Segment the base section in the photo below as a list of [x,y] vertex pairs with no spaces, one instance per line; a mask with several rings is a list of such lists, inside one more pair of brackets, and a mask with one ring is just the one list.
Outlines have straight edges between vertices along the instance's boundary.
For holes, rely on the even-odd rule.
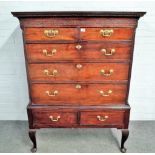
[[124,153],[126,152],[126,147],[125,149],[124,144],[128,137],[129,133],[128,128],[130,109],[129,105],[123,105],[113,106],[111,105],[95,106],[45,106],[29,105],[27,110],[29,119],[29,136],[33,144],[33,146],[31,150],[31,152],[36,152],[37,150],[36,135],[36,129],[47,128],[113,128],[122,129],[122,137],[120,150]]

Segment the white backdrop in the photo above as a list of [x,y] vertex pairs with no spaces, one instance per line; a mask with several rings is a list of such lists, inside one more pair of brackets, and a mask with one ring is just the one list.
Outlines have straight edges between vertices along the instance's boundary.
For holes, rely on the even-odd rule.
[[131,120],[155,120],[155,53],[155,2],[151,2],[145,1],[142,2],[134,0],[129,2],[125,1],[118,1],[112,0],[114,1],[90,2],[85,1],[77,2],[69,2],[65,1],[61,2],[60,1],[56,2],[38,2],[0,2],[0,69],[0,120],[23,120],[27,119],[26,110],[26,106],[28,102],[28,91],[27,86],[25,66],[23,50],[22,35],[19,26],[19,22],[16,18],[11,15],[11,11],[88,11],[86,10],[93,11],[147,11],[147,14],[139,20],[139,25],[137,30],[134,54],[133,69],[131,81],[130,93],[129,98],[129,102],[132,108],[131,113]]

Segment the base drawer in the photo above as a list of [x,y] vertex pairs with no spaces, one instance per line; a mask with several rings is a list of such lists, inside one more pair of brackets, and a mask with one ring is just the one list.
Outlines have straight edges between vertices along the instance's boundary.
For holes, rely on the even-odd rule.
[[124,121],[125,111],[118,111],[108,110],[106,111],[105,109],[105,111],[85,112],[81,112],[80,123],[82,125],[103,125],[101,126],[106,125],[122,125]]
[[53,126],[51,125],[56,126],[65,126],[72,125],[77,123],[77,114],[73,112],[64,112],[53,110],[55,111],[47,110],[48,111],[42,110],[34,110],[33,113],[33,122],[34,126],[37,125],[46,125]]

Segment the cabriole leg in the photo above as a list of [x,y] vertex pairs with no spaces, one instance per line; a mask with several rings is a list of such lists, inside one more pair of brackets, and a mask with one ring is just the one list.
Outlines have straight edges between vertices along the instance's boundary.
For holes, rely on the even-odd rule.
[[29,133],[29,137],[31,140],[33,144],[33,146],[31,150],[32,153],[35,153],[37,150],[36,135],[36,130],[31,130],[30,128]]
[[125,153],[127,149],[124,147],[124,143],[125,143],[129,135],[129,130],[127,129],[122,129],[122,135],[121,144],[121,148],[120,148],[122,153]]

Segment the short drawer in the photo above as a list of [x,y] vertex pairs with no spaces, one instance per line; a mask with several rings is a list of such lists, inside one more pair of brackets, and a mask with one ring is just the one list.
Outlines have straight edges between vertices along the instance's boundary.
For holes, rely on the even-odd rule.
[[136,31],[132,28],[84,28],[82,29],[81,27],[81,31],[80,36],[81,40],[94,40],[105,41],[124,40],[132,40],[134,36],[134,31]]
[[82,61],[90,60],[94,60],[99,61],[111,59],[116,60],[129,60],[132,50],[132,44],[130,43],[85,43],[81,43],[79,44],[26,44],[26,49],[27,57],[29,62],[48,61],[63,61],[84,60]]
[[30,64],[28,65],[29,73],[30,80],[35,81],[59,81],[57,82],[64,81],[72,82],[77,81],[86,81],[90,82],[95,81],[99,81],[118,80],[128,80],[128,74],[129,64],[127,63],[53,63],[49,64],[43,63],[45,64]]
[[118,125],[122,125],[124,121],[124,113],[125,113],[124,111],[114,110],[108,111],[109,110],[105,111],[97,111],[93,112],[95,111],[87,112],[81,112],[80,123],[82,125],[109,125],[113,126]]
[[59,40],[68,40],[72,41],[77,39],[78,34],[78,30],[75,28],[26,28],[24,34],[25,36],[25,40],[28,41],[42,41]]
[[50,125],[61,126],[66,125],[66,126],[74,124],[78,123],[77,122],[77,114],[72,112],[64,112],[53,110],[55,111],[49,110],[39,110],[35,109],[34,111],[33,109],[33,121],[34,125],[40,125],[38,124],[43,125],[43,124],[46,125]]
[[124,104],[126,100],[127,90],[127,85],[125,84],[76,84],[56,84],[52,83],[54,84],[32,84],[31,87],[31,94],[32,102],[33,104],[52,105],[94,105],[113,104]]

